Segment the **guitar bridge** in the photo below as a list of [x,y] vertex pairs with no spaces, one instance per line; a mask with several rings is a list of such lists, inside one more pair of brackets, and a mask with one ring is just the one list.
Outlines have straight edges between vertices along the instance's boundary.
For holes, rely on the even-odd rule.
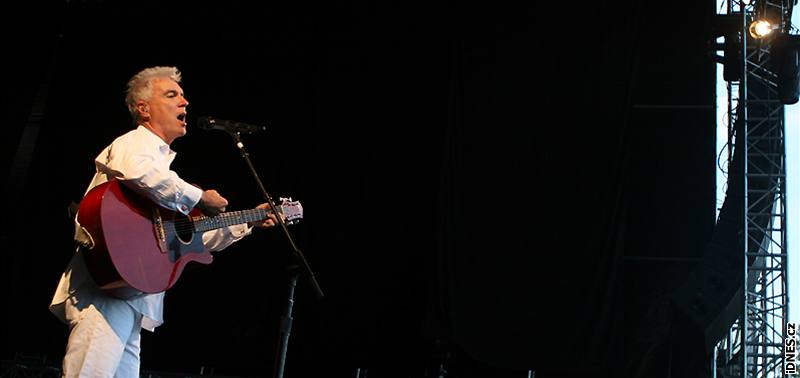
[[153,223],[154,231],[161,253],[167,253],[168,251],[166,243],[166,233],[164,227],[162,218],[161,213],[157,207],[153,207]]

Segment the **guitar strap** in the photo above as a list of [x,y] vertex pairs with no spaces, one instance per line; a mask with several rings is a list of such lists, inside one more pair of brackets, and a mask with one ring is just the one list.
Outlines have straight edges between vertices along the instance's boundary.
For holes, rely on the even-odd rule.
[[[77,215],[80,205],[73,202],[68,207],[68,212],[71,219],[75,226],[74,239],[80,247],[87,249],[93,249],[95,245],[93,238],[89,232],[81,225],[77,221]],[[104,166],[108,167],[111,157],[111,152],[113,147],[113,143],[107,147],[107,150]],[[92,189],[90,187],[87,192]]]

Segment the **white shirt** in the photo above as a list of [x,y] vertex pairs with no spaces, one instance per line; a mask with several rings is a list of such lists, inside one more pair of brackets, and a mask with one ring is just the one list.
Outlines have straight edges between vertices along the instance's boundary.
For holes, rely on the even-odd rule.
[[[161,206],[172,211],[188,214],[200,200],[203,191],[181,179],[177,174],[169,168],[176,155],[162,139],[143,126],[137,128],[117,138],[95,158],[96,172],[86,192],[93,188],[114,178]],[[96,300],[100,294],[85,266],[82,256],[76,252],[62,275],[49,309],[63,321],[67,322],[64,311],[64,306],[76,302]],[[151,330],[163,323],[163,292],[133,298],[126,301],[142,316],[142,328]],[[250,233],[252,228],[242,224],[203,233],[203,244],[209,251],[220,251]],[[75,240],[84,244],[88,241],[88,237],[76,220]],[[67,301],[71,296],[78,300]]]

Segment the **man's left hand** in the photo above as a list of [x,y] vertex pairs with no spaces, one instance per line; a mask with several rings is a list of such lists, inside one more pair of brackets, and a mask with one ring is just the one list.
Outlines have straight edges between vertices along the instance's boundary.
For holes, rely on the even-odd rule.
[[[249,225],[253,227],[263,228],[267,228],[274,227],[278,223],[274,212],[269,212],[268,217],[260,221],[253,222],[249,222]],[[257,206],[256,208],[261,209],[269,209],[270,207],[268,203],[264,203]]]

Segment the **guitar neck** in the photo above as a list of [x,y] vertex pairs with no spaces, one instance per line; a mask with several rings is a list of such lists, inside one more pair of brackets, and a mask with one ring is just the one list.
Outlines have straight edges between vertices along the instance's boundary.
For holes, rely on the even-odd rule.
[[227,212],[219,214],[213,217],[201,216],[192,217],[191,219],[194,226],[195,232],[203,232],[239,224],[259,221],[265,219],[272,210],[266,209],[259,209],[255,209]]

